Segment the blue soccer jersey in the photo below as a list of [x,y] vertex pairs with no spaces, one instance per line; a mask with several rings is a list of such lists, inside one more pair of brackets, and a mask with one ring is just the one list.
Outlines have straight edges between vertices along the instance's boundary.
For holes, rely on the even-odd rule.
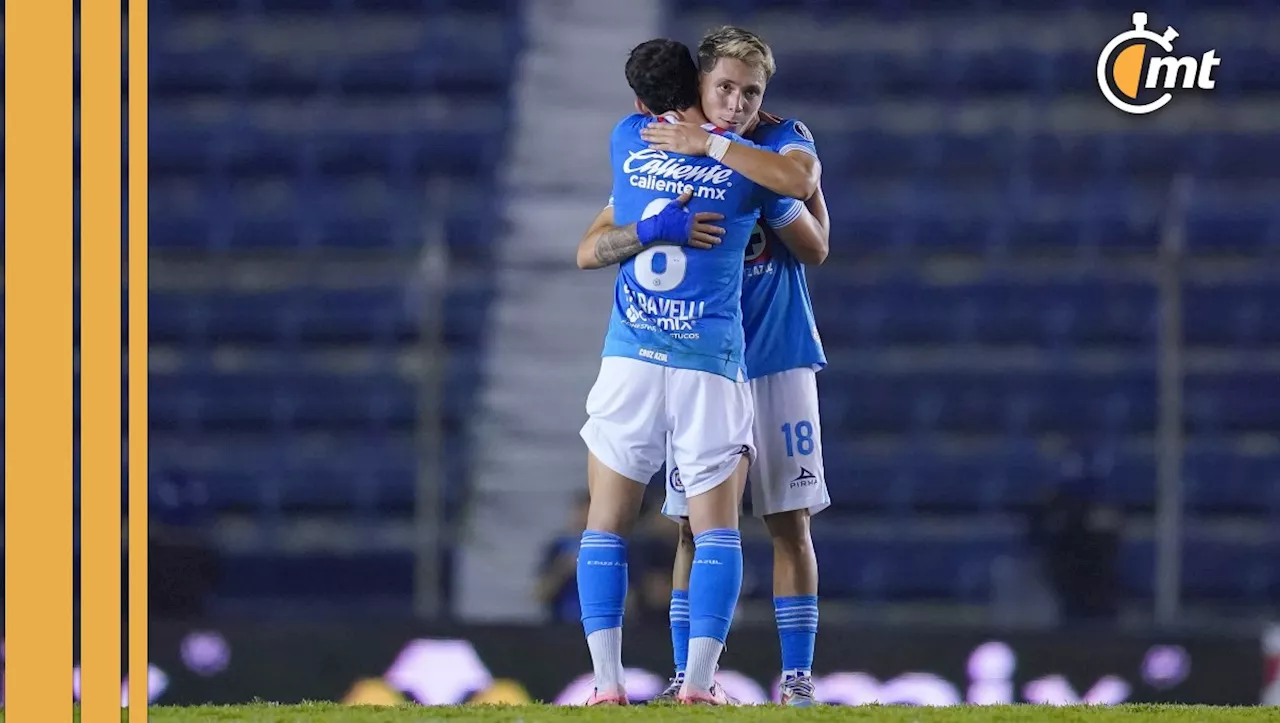
[[[687,206],[692,213],[707,211],[723,214],[725,219],[716,223],[726,229],[720,244],[707,251],[671,245],[654,245],[621,264],[615,286],[613,309],[602,356],[630,357],[666,366],[712,372],[740,382],[746,379],[741,300],[743,274],[742,261],[762,210],[767,222],[781,227],[803,212],[803,204],[768,191],[709,157],[691,157],[649,149],[639,132],[655,119],[639,113],[623,119],[616,127],[611,138],[614,220],[619,225],[631,224],[656,213],[685,190],[693,194]],[[733,142],[749,143],[731,134]]]
[[[826,365],[826,358],[817,328],[807,285],[805,267],[790,252],[766,221],[755,228],[745,255],[744,277],[741,303],[746,347],[745,362],[750,378],[757,378],[796,368],[820,369]],[[797,149],[818,157],[811,134],[803,124],[795,120],[774,123],[763,119],[751,135],[751,140],[764,148],[783,154]]]

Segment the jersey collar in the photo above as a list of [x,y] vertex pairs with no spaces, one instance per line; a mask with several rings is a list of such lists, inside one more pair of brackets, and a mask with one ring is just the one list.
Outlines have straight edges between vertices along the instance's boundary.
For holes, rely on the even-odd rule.
[[[722,135],[726,132],[713,124],[708,122],[701,125],[702,129],[710,133]],[[658,117],[658,122],[679,123],[680,119],[672,113],[667,113]]]

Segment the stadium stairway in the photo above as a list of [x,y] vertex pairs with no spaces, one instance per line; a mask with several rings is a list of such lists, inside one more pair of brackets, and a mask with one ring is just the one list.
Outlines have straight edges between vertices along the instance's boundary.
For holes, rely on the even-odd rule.
[[577,432],[585,419],[584,402],[595,375],[609,311],[613,272],[582,272],[574,264],[574,248],[592,218],[603,208],[609,195],[608,136],[615,122],[633,106],[622,71],[628,49],[660,32],[660,4],[605,0],[534,0],[525,7],[529,50],[521,60],[515,84],[516,118],[506,184],[508,234],[497,248],[499,275],[482,390],[473,430],[475,456],[469,534],[458,563],[454,614],[470,620],[521,620],[535,618],[540,612],[532,593],[542,543],[563,526],[573,497],[585,488],[585,451]]

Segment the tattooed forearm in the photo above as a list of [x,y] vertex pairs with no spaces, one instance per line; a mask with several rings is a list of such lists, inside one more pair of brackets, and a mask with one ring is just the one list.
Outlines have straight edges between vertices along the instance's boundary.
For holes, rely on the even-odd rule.
[[603,267],[624,261],[644,249],[637,236],[637,229],[635,223],[622,227],[615,227],[600,233],[595,246],[595,258]]

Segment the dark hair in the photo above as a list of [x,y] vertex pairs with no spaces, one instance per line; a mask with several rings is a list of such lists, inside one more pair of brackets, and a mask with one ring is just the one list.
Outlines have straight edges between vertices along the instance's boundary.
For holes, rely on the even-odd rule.
[[653,113],[683,110],[697,105],[699,101],[699,84],[698,70],[689,48],[682,43],[668,39],[653,39],[636,46],[629,55],[625,70],[627,81],[638,99]]

